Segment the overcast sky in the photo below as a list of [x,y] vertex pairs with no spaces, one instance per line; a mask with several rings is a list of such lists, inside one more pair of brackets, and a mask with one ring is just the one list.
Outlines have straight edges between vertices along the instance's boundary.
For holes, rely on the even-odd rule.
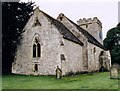
[[[116,26],[118,22],[118,1],[120,0],[95,0],[97,1],[93,0],[31,0],[38,6],[39,6],[40,9],[54,18],[58,18],[56,17],[60,14],[58,13],[64,13],[66,17],[67,16],[70,19],[76,23],[80,18],[89,18],[98,17],[98,19],[102,22],[103,30],[103,40],[106,36],[106,34],[108,30]],[[20,0],[23,1],[32,1],[30,0]]]

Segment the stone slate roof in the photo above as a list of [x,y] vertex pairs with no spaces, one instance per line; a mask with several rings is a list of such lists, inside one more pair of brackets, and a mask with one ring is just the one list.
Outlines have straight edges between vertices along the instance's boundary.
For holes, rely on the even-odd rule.
[[84,44],[71,32],[60,22],[47,14],[44,12],[40,10],[40,12],[42,12],[49,20],[58,30],[63,36],[63,38],[67,39],[78,44],[82,45],[83,47]]
[[84,35],[86,36],[89,42],[105,50],[107,49],[99,42],[88,32],[76,24],[72,21],[66,17],[78,30]]
[[[37,9],[39,9],[39,11],[43,13],[49,20],[58,30],[63,36],[63,38],[67,39],[78,44],[82,45],[83,46],[84,45],[83,42],[82,42],[68,29],[59,21],[50,16],[41,10],[39,8],[40,7],[36,8]],[[80,27],[72,21],[66,17],[81,33],[86,36],[89,42],[105,50],[107,49],[99,42],[88,32],[87,31]]]

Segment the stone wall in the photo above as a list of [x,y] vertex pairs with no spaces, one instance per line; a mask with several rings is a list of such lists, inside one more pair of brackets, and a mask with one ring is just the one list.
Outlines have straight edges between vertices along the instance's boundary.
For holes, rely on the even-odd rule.
[[100,48],[94,45],[95,44],[88,43],[88,67],[89,71],[88,69],[89,72],[94,71],[96,71],[100,69],[100,61],[99,63],[100,54],[103,49]]
[[57,18],[60,22],[64,24],[66,28],[67,27],[81,42],[83,42],[84,45],[82,47],[82,52],[81,50],[82,54],[82,60],[84,60],[82,65],[83,67],[82,71],[83,69],[83,71],[87,71],[88,67],[88,60],[87,47],[88,41],[86,37],[76,28],[74,24],[72,24],[70,20],[63,14],[62,13],[60,14],[59,15]]
[[64,49],[66,60],[65,59],[66,63],[66,74],[80,72],[83,70],[83,63],[82,50],[82,46],[78,44],[77,44],[65,39],[64,42]]
[[[57,66],[61,67],[61,63],[60,56],[62,50],[60,44],[61,38],[62,40],[62,36],[59,32],[44,15],[38,11],[35,11],[35,13],[30,19],[28,23],[24,29],[25,29],[25,32],[23,34],[23,38],[21,42],[21,45],[18,46],[16,54],[16,59],[14,63],[13,62],[12,73],[19,74],[23,74],[30,75],[28,74],[39,75],[55,75],[55,70]],[[41,46],[41,57],[33,58],[33,45],[35,37],[39,37],[39,41]],[[33,23],[34,24],[36,16],[38,16],[39,21],[41,25],[42,26],[38,26],[32,27]],[[35,71],[35,64],[37,64],[38,71]]]
[[93,44],[89,43],[88,46],[88,64],[89,66],[88,67],[89,71],[88,69],[89,72],[93,71],[97,71],[100,70],[101,67],[103,67],[107,70],[109,70],[111,66],[111,61],[110,52],[108,51],[106,51],[98,47]]
[[[82,67],[83,65],[82,71],[85,72],[85,71],[87,72],[96,71],[100,69],[100,64],[99,60],[101,51],[105,51],[99,47],[98,47],[95,45],[90,43],[86,37],[87,36],[83,36],[85,35],[81,33],[75,26],[65,15],[61,13],[57,18],[57,19],[67,27],[79,40],[83,42],[84,46],[83,44],[82,51],[82,61],[83,59],[82,63],[83,61]],[[102,32],[102,25],[100,21],[95,17],[96,18],[90,19],[92,18],[88,19],[85,19],[85,17],[82,21],[81,18],[78,22],[78,25],[89,32],[92,36],[96,38],[98,41],[102,43],[102,39],[99,38],[99,32]]]

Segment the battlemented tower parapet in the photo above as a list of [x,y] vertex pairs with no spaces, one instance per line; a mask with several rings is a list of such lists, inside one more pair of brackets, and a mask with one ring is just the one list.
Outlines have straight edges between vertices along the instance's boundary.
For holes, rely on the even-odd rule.
[[87,31],[94,37],[102,44],[103,44],[102,35],[102,24],[98,18],[96,17],[92,17],[94,18],[90,18],[86,19],[87,18],[79,19],[77,22],[77,24],[81,27]]
[[92,24],[95,23],[99,24],[99,25],[102,29],[102,24],[97,17],[93,17],[93,19],[91,18],[85,19],[87,18],[79,19],[77,22],[77,24],[80,26],[88,24]]

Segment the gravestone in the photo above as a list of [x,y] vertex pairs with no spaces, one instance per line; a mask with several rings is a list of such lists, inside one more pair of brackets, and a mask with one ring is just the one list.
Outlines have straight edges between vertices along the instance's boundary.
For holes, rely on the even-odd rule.
[[57,66],[56,71],[56,79],[61,79],[62,75],[62,70],[58,67],[60,66]]
[[111,66],[110,69],[110,78],[113,79],[119,79],[119,74],[120,66],[117,64],[115,64]]

